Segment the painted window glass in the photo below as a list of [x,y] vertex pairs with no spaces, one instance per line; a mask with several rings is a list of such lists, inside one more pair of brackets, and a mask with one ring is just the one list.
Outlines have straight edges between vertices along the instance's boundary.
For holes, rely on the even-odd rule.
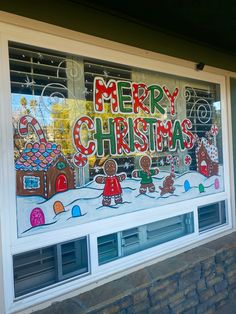
[[24,189],[27,190],[34,189],[38,189],[40,186],[40,179],[39,177],[31,176],[24,176],[23,179]]
[[[18,236],[21,237],[59,228],[86,223],[100,219],[151,208],[161,211],[162,205],[205,196],[224,191],[221,108],[220,86],[217,84],[106,62],[10,42],[9,49],[13,118],[17,205],[17,216]],[[40,184],[34,188],[24,188],[24,176],[37,177]]]

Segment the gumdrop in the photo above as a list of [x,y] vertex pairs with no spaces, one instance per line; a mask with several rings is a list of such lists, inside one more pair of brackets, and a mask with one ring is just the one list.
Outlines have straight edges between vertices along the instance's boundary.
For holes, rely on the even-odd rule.
[[185,180],[184,183],[184,189],[186,193],[189,189],[190,191],[190,184],[188,180]]
[[214,184],[214,186],[216,190],[219,189],[220,185],[219,180],[220,179],[216,178]]
[[205,192],[205,188],[204,188],[203,184],[199,184],[199,188],[198,186],[199,190],[200,194],[201,193]]
[[53,208],[56,215],[60,213],[65,211],[65,209],[62,203],[63,202],[58,201],[55,201],[53,205]]
[[76,205],[75,204],[72,208],[71,213],[73,218],[74,217],[80,217],[81,215],[81,211],[80,206]]
[[30,222],[32,227],[34,227],[45,224],[45,217],[43,212],[41,208],[37,207],[38,208],[34,208],[31,212],[30,217]]

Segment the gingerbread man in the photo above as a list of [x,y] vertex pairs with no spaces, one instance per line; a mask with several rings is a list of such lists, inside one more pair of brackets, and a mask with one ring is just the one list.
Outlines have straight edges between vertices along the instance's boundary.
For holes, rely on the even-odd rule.
[[126,179],[126,175],[125,173],[117,174],[117,165],[116,161],[112,159],[108,159],[104,164],[103,168],[104,170],[105,176],[101,175],[99,175],[95,177],[95,181],[100,184],[104,184],[102,205],[105,206],[110,206],[111,202],[111,198],[114,197],[114,200],[116,204],[122,203],[122,189],[120,183],[121,182]]
[[151,158],[148,156],[142,156],[139,162],[140,168],[143,170],[135,170],[132,172],[132,176],[135,178],[141,178],[139,193],[140,191],[140,194],[144,194],[147,192],[147,188],[149,192],[155,192],[155,185],[154,187],[152,176],[157,174],[159,173],[159,169],[158,168],[150,169],[151,165]]
[[176,174],[172,173],[164,179],[163,183],[163,187],[159,186],[159,188],[161,191],[160,195],[162,196],[163,195],[169,193],[173,194],[175,190],[175,187],[173,186],[174,182],[175,175]]

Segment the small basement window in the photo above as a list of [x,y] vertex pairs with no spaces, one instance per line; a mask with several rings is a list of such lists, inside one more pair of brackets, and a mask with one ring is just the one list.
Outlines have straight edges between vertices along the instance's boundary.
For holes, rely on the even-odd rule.
[[98,250],[99,260],[99,264],[102,264],[115,259],[118,258],[118,235],[117,233],[113,233],[105,236],[100,237],[97,239],[98,243]]
[[130,229],[124,230],[120,232],[102,236],[98,238],[98,259],[100,265],[121,257],[130,255],[138,252],[158,245],[184,236],[190,234],[194,232],[193,214],[192,212],[186,214],[180,215],[155,222]]
[[215,203],[199,207],[198,208],[198,214],[199,228],[200,232],[203,231],[219,226],[226,223],[226,206],[225,201]]
[[79,239],[46,247],[31,251],[18,254],[13,257],[14,277],[15,297],[19,297],[46,287],[69,278],[88,273],[89,271],[88,251],[87,244],[87,236]]

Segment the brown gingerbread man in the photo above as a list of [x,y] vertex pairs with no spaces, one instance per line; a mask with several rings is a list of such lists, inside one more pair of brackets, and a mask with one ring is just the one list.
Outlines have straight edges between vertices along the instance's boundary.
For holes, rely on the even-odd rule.
[[112,159],[108,159],[104,164],[103,168],[104,170],[105,175],[99,175],[95,177],[95,181],[100,184],[104,184],[102,205],[105,206],[110,206],[111,202],[111,198],[114,197],[114,200],[116,204],[122,203],[122,189],[120,183],[121,182],[126,179],[126,175],[125,173],[117,174],[117,169],[118,167],[116,161]]
[[175,187],[173,186],[174,182],[175,175],[176,174],[172,173],[166,177],[163,182],[163,187],[159,186],[159,188],[161,191],[160,195],[162,196],[163,195],[169,193],[173,194],[175,190]]
[[139,193],[140,191],[140,194],[144,194],[147,192],[147,188],[149,192],[155,192],[155,185],[154,187],[152,176],[157,174],[159,173],[159,169],[158,168],[150,169],[151,165],[151,159],[149,156],[145,155],[144,157],[143,155],[139,161],[139,163],[141,170],[135,170],[132,172],[132,176],[135,178],[141,178]]

